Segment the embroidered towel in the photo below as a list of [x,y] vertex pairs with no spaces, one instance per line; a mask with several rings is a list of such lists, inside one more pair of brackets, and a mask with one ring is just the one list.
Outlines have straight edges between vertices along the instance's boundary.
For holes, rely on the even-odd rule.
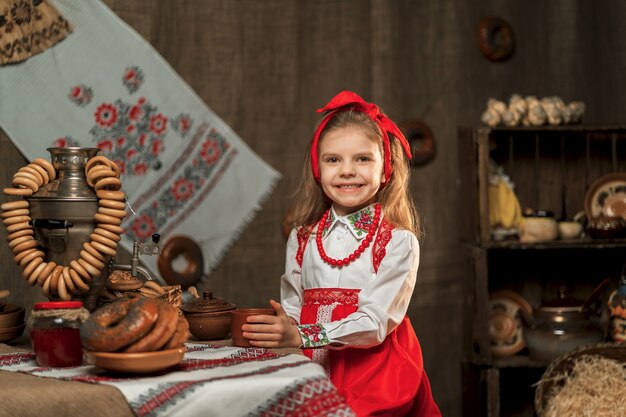
[[[253,152],[194,92],[150,45],[99,0],[58,0],[53,3],[74,28],[73,33],[52,48],[21,63],[0,67],[0,126],[29,161],[37,157],[50,158],[46,148],[52,146],[100,147],[100,153],[115,161],[122,170],[123,187],[134,213],[128,216],[123,224],[127,232],[121,244],[130,251],[134,240],[145,241],[154,233],[160,233],[164,240],[175,234],[187,235],[195,239],[203,249],[206,273],[215,267],[227,249],[260,207],[281,175]],[[141,258],[153,272],[157,272],[155,255]]]
[[325,374],[323,368],[301,355],[295,354],[279,355],[269,350],[258,348],[241,348],[189,343],[182,364],[177,368],[152,374],[140,375],[108,373],[91,365],[66,368],[43,368],[38,366],[32,352],[0,354],[0,370],[26,373],[37,376],[92,383],[112,385],[121,391],[137,417],[192,416],[331,416],[355,417],[353,412]]

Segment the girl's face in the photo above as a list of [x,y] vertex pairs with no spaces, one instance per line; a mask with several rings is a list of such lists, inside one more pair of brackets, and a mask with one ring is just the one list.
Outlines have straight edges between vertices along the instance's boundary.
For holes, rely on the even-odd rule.
[[319,149],[320,183],[325,194],[333,201],[335,209],[338,215],[343,216],[357,211],[373,202],[381,185],[385,180],[383,172],[383,156],[378,141],[369,137],[365,129],[354,126],[331,129],[320,141]]

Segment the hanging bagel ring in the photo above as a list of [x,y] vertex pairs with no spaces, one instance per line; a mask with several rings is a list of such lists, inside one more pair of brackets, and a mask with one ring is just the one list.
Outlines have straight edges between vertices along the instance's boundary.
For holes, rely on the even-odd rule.
[[[192,239],[186,236],[178,235],[170,238],[163,247],[157,261],[159,271],[164,280],[170,285],[181,285],[182,288],[186,288],[197,283],[202,277],[204,269],[204,264],[202,251],[199,245]],[[173,267],[173,263],[180,255],[187,264],[183,271],[178,271]]]
[[432,131],[428,125],[422,121],[413,119],[405,121],[399,124],[399,127],[404,134],[410,146],[412,156],[411,165],[416,166],[421,166],[426,164],[432,160],[436,154],[436,143]]
[[515,46],[515,40],[513,31],[510,25],[503,18],[489,16],[485,18],[480,22],[479,29],[479,46],[483,55],[492,61],[503,61],[509,58],[513,53]]

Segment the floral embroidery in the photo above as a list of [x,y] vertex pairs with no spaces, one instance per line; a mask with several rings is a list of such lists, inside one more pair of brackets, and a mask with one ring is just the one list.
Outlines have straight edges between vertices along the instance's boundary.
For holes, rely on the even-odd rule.
[[136,92],[140,88],[144,81],[144,73],[139,67],[135,66],[131,66],[125,70],[122,80],[123,85],[127,88],[129,94]]
[[52,146],[57,147],[79,147],[80,145],[77,141],[70,136],[66,136],[64,137],[60,137],[53,141]]
[[94,115],[96,123],[101,127],[105,128],[109,128],[114,125],[118,118],[118,112],[116,107],[109,103],[104,103],[99,106],[96,111]]
[[91,88],[83,84],[72,87],[68,96],[70,100],[80,107],[85,107],[90,103],[94,96],[93,91]]
[[370,206],[369,206],[361,210],[348,216],[347,215],[347,219],[352,226],[357,236],[360,237],[367,233],[371,224],[373,220],[373,215],[372,210]]
[[[153,201],[141,211],[130,227],[131,231],[126,230],[130,237],[144,238],[150,236],[154,231],[159,230],[174,216],[184,209],[189,202],[200,194],[207,178],[211,178],[213,173],[221,159],[230,148],[230,143],[214,128],[205,136],[199,146],[200,150],[189,166],[184,167],[167,188]],[[204,151],[209,148],[214,150],[211,158],[207,158],[208,154]]]
[[188,114],[179,114],[172,122],[172,129],[178,133],[183,137],[187,135],[193,125],[193,121]]
[[144,97],[140,97],[135,104],[126,103],[119,99],[112,103],[104,103],[99,106],[94,114],[95,124],[90,131],[96,146],[106,153],[108,157],[118,165],[124,174],[135,176],[144,176],[151,170],[157,170],[162,166],[159,156],[165,150],[164,141],[168,126],[168,118],[162,114]]
[[320,347],[326,345],[330,343],[324,327],[322,324],[309,324],[305,325],[299,325],[297,326],[301,336],[303,343],[302,347],[307,348]]

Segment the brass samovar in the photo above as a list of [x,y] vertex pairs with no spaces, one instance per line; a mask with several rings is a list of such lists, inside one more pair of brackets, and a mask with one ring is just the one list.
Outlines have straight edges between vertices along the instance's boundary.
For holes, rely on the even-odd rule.
[[[96,156],[100,150],[96,148],[80,147],[54,147],[46,149],[51,153],[51,161],[57,173],[57,178],[42,186],[36,193],[24,198],[30,203],[30,215],[36,238],[42,247],[46,249],[46,262],[53,261],[60,265],[68,265],[73,260],[78,259],[84,243],[90,241],[90,235],[95,229],[94,215],[98,210],[98,201],[95,191],[87,183],[84,171],[85,165],[89,159]],[[107,273],[106,268],[99,277],[94,277],[89,284],[90,289],[86,294],[72,295],[76,299],[81,299],[89,310],[94,309],[97,296],[103,285]]]

